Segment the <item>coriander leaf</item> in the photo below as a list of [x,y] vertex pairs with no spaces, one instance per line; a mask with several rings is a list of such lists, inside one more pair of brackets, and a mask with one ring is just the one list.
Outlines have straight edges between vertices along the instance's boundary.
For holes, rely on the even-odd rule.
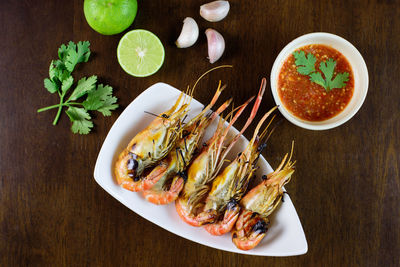
[[79,41],[77,46],[78,50],[77,52],[76,50],[76,46],[74,43],[70,42],[68,46],[68,53],[67,53],[65,65],[68,70],[68,71],[72,72],[76,65],[77,64],[83,62],[87,62],[88,59],[90,55],[90,48],[89,50],[90,43],[87,41],[83,42]]
[[333,59],[329,59],[328,61],[320,63],[320,69],[323,73],[325,77],[325,84],[324,88],[325,88],[327,92],[335,88],[341,88],[345,86],[347,81],[348,81],[349,73],[346,72],[337,74],[334,80],[332,80],[336,64],[337,63]]
[[320,72],[314,72],[309,75],[310,77],[310,81],[311,81],[320,85],[326,89],[326,86],[325,81],[322,76]]
[[50,93],[54,93],[58,91],[58,87],[55,82],[54,82],[51,80],[47,78],[45,79],[44,80],[44,86]]
[[[62,60],[56,60],[51,62],[55,65],[52,67],[50,67],[52,73],[50,74],[49,72],[50,79],[56,82],[60,81],[59,82],[61,83],[64,80],[70,76],[70,73],[66,68]],[[53,78],[51,77],[52,75],[53,77]],[[49,71],[50,73],[50,70]]]
[[62,71],[59,71],[58,76],[58,78],[60,81],[61,82],[67,79],[71,76],[70,72],[69,72],[66,70]]
[[328,82],[327,81],[327,85],[329,85],[329,80],[330,82],[333,76],[334,70],[337,62],[330,58],[328,61],[322,62],[320,64],[320,69],[323,73],[325,77],[325,78]]
[[62,85],[61,88],[62,92],[65,92],[72,86],[73,82],[73,78],[74,77],[70,76],[69,77],[62,81]]
[[72,123],[71,129],[73,133],[86,134],[88,134],[93,126],[93,124],[90,120],[91,118],[89,114],[84,108],[70,107],[69,108],[66,112],[70,119]]
[[61,60],[56,60],[54,61],[53,61],[56,68],[57,69],[61,71],[66,70],[66,68],[63,61]]
[[88,93],[87,99],[82,103],[85,109],[88,110],[96,110],[100,112],[105,116],[110,116],[111,114],[111,110],[117,109],[118,105],[119,104],[114,104],[117,102],[117,98],[112,96],[112,88],[111,86],[99,84],[96,90],[92,90],[92,91]]
[[339,73],[335,76],[334,80],[329,82],[329,88],[332,89],[337,88],[341,88],[345,86],[347,81],[349,80],[349,73],[347,72],[343,72],[345,73]]
[[308,56],[306,56],[304,51],[296,51],[292,53],[295,58],[295,63],[297,67],[297,71],[301,74],[305,75],[309,75],[311,73],[315,71],[315,67],[316,59],[314,55],[312,54],[308,54]]
[[68,51],[72,50],[76,50],[76,45],[73,41],[69,41],[67,48]]
[[78,41],[78,63],[85,62],[87,62],[89,58],[91,52],[89,46],[90,46],[90,42],[88,41],[83,41],[85,42],[80,41],[79,43]]
[[58,50],[58,53],[60,60],[64,61],[62,60],[64,60],[66,55],[68,51],[67,47],[63,44],[62,44]]
[[96,110],[102,106],[104,101],[108,98],[112,96],[112,87],[108,86],[109,85],[104,86],[101,84],[99,84],[96,90],[92,90],[92,91],[88,93],[87,99],[82,103],[85,109],[88,110]]
[[69,100],[76,100],[89,92],[95,88],[95,84],[97,80],[97,76],[94,75],[86,79],[85,77],[79,80],[77,85],[76,87],[69,98]]
[[58,71],[53,62],[52,60],[49,68],[49,76],[50,80],[54,80],[55,77],[58,76]]
[[77,61],[78,56],[76,51],[74,50],[69,50],[67,56],[66,55],[66,60],[65,65],[68,71],[71,72],[74,70],[75,66],[78,62]]
[[114,104],[117,102],[117,98],[115,97],[111,97],[104,101],[102,107],[100,107],[97,111],[102,113],[104,117],[105,116],[110,116],[111,114],[111,110],[116,110],[114,109],[118,108],[118,104]]

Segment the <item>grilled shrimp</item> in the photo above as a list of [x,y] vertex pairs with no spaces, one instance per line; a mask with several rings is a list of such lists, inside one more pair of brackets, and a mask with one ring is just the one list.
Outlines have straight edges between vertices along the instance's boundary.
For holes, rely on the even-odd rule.
[[154,165],[168,154],[174,146],[178,137],[182,130],[181,124],[183,119],[187,113],[189,104],[191,97],[187,98],[182,92],[173,106],[167,111],[157,116],[145,129],[140,132],[130,141],[128,145],[119,156],[115,166],[115,173],[118,183],[124,188],[133,191],[138,191],[137,187],[141,185],[142,174],[145,169]]
[[230,231],[236,222],[240,209],[238,203],[247,189],[248,184],[256,169],[256,164],[260,154],[266,146],[264,138],[266,136],[267,130],[273,119],[269,123],[259,137],[258,134],[264,122],[277,107],[275,107],[268,111],[259,122],[249,143],[243,152],[238,155],[214,180],[212,184],[212,187],[207,197],[203,211],[198,217],[205,218],[211,217],[218,218],[224,213],[223,219],[211,223],[206,225],[205,228],[208,232],[214,235],[221,235]]
[[227,65],[222,65],[211,69],[206,72],[199,77],[191,90],[188,89],[188,96],[182,92],[171,109],[159,115],[143,130],[134,137],[122,153],[120,154],[115,166],[115,173],[118,183],[124,188],[133,191],[138,191],[143,190],[143,173],[146,169],[155,165],[171,151],[175,145],[179,136],[181,136],[183,130],[182,123],[188,112],[188,108],[195,88],[198,82],[207,74],[213,70],[233,66]]
[[228,153],[233,146],[252,121],[256,114],[262,99],[266,84],[266,80],[264,77],[261,86],[250,116],[241,131],[229,141],[227,146],[224,146],[224,142],[230,128],[241,114],[252,98],[238,108],[238,110],[226,128],[223,127],[224,120],[220,119],[217,129],[214,134],[203,147],[200,153],[193,161],[189,167],[187,174],[188,178],[180,197],[175,202],[177,211],[180,217],[187,223],[193,226],[200,226],[208,222],[214,221],[215,217],[211,216],[201,217],[198,211],[202,209],[204,199],[209,190],[209,183],[215,178],[222,166],[225,158]]
[[[155,204],[167,204],[175,200],[183,187],[184,181],[186,178],[185,170],[200,142],[206,129],[215,118],[229,106],[231,99],[227,101],[214,113],[208,116],[204,116],[216,102],[222,90],[219,86],[210,104],[202,110],[203,111],[186,124],[182,133],[182,137],[178,141],[174,148],[166,158],[161,161],[159,165],[154,168],[144,181],[145,185],[145,189],[142,193],[147,200]],[[172,182],[168,190],[168,187],[172,177]]]
[[294,161],[292,164],[291,159],[293,151],[293,145],[292,151],[287,161],[288,155],[286,154],[279,167],[272,173],[267,176],[263,176],[263,181],[247,193],[239,203],[243,210],[241,211],[232,234],[232,241],[240,250],[248,250],[253,248],[259,244],[266,234],[269,221],[268,217],[276,208],[280,202],[283,194],[282,187],[290,181],[291,176],[294,172]]

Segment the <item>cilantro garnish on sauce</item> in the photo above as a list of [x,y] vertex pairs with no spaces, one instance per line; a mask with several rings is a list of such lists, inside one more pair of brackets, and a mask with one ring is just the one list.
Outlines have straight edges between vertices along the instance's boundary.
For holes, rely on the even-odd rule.
[[[328,92],[335,88],[343,88],[346,84],[349,79],[349,73],[347,72],[339,73],[333,78],[336,62],[331,58],[324,62],[320,62],[319,69],[321,72],[316,71],[315,68],[316,59],[314,55],[310,53],[307,56],[304,51],[296,51],[292,53],[295,58],[295,63],[297,67],[297,71],[301,74],[309,76],[311,81],[322,86]],[[323,74],[325,78],[321,75]]]
[[305,75],[309,75],[311,73],[315,71],[315,67],[316,59],[314,55],[312,54],[308,54],[308,56],[306,56],[304,51],[298,51],[300,52],[295,51],[293,54],[295,58],[295,63],[297,67],[297,71],[301,74]]
[[[67,94],[75,81],[71,74],[77,64],[88,61],[90,54],[90,43],[87,41],[75,43],[71,41],[66,45],[62,44],[58,51],[59,59],[51,61],[49,71],[49,78],[44,79],[44,87],[51,93],[58,93],[60,100],[59,104],[54,105],[39,109],[38,112],[40,112],[55,108],[59,108],[52,125],[57,125],[63,107],[67,107],[66,113],[70,119],[72,123],[71,129],[73,133],[88,134],[93,126],[89,112],[95,110],[103,114],[103,116],[111,116],[111,110],[115,110],[118,106],[116,97],[112,95],[112,87],[100,84],[96,86],[97,76],[84,77],[79,80],[67,99],[65,100]],[[87,98],[82,102],[74,102],[84,96]]]

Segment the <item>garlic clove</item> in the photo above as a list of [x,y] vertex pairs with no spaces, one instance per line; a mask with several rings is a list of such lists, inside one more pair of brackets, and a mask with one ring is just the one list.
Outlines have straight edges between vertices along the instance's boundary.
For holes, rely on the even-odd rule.
[[191,46],[197,41],[199,34],[199,30],[198,26],[196,22],[193,18],[189,17],[186,17],[183,22],[183,26],[180,34],[176,42],[175,43],[178,48],[186,48]]
[[216,22],[221,20],[225,18],[227,15],[230,9],[230,5],[228,1],[214,1],[200,6],[200,15],[206,20],[212,22]]
[[212,64],[218,60],[222,55],[225,49],[225,42],[223,37],[220,33],[213,29],[210,28],[205,31],[206,37],[207,35],[208,51],[208,57],[211,64]]

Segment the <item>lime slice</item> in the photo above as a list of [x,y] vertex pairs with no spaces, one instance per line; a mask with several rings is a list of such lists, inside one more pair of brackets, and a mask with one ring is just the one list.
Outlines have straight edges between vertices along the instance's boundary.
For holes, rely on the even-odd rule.
[[118,61],[122,68],[130,75],[138,77],[144,77],[152,75],[159,70],[163,63],[165,54],[163,45],[157,36],[150,32],[145,30],[132,30],[124,35],[120,41],[117,50],[117,55]]

